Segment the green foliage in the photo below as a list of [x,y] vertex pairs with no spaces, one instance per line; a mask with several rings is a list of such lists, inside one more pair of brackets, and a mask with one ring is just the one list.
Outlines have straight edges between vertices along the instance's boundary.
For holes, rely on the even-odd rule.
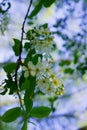
[[2,115],[1,120],[8,123],[13,121],[17,119],[17,118],[21,116],[22,112],[20,107],[16,107],[16,108],[9,109],[9,110],[5,112],[3,116]]
[[40,28],[43,27],[44,29],[48,28],[48,23],[46,23],[42,25],[41,24]]
[[32,110],[30,112],[30,116],[37,118],[42,118],[46,117],[50,114],[51,110],[51,109],[47,107],[41,106],[42,107],[38,107],[32,108]]
[[15,83],[12,78],[10,74],[7,74],[7,78],[9,79],[5,79],[5,83],[3,92],[0,93],[1,95],[5,95],[8,90],[9,90],[9,93],[10,95],[16,92],[17,88]]
[[31,46],[29,42],[26,42],[24,45],[25,50],[28,51],[28,50]]
[[66,73],[73,74],[74,70],[71,68],[65,68],[64,71]]
[[36,83],[36,77],[34,77],[30,76],[29,78],[30,86],[26,89],[25,94],[24,100],[25,102],[30,98],[33,96]]
[[47,8],[51,6],[56,0],[39,0],[37,4],[31,13],[31,14],[27,17],[31,19],[32,18],[38,14],[42,8],[43,6]]
[[16,39],[12,39],[14,40],[14,43],[13,50],[16,56],[18,56],[20,52],[20,48],[21,44],[20,40]]
[[77,68],[78,72],[82,74],[82,75],[85,74],[86,70],[87,70],[87,66],[86,63],[82,62],[81,64],[80,62],[78,66],[77,64]]
[[30,87],[30,81],[27,77],[27,79],[24,79],[26,80],[22,83],[21,90],[28,90]]
[[0,31],[3,36],[4,34],[4,33],[7,29],[9,22],[9,16],[8,12],[11,7],[11,3],[10,2],[6,0],[2,0],[2,3],[0,0]]
[[[7,74],[14,73],[17,66],[17,63],[12,62],[7,64],[3,67],[4,70]],[[9,70],[9,68],[10,68],[10,69]]]
[[43,5],[47,8],[51,6],[56,0],[41,0],[43,1]]
[[61,60],[59,64],[61,66],[70,65],[71,61],[69,60]]
[[0,92],[1,95],[5,95],[8,90],[6,86],[5,85],[3,92]]
[[[26,108],[26,112],[27,116],[28,116],[33,106],[33,102],[32,99],[27,98],[29,99],[24,99],[25,106]],[[31,96],[31,98],[32,98],[32,97]]]
[[37,15],[41,9],[42,7],[42,0],[39,0],[39,1],[34,9],[29,16],[29,18],[31,18]]
[[33,56],[32,60],[35,65],[37,64],[39,58],[43,59],[42,58],[42,54],[35,54],[37,55]]
[[31,49],[28,53],[25,59],[24,64],[27,65],[29,61],[32,61],[32,57],[35,53],[35,49]]

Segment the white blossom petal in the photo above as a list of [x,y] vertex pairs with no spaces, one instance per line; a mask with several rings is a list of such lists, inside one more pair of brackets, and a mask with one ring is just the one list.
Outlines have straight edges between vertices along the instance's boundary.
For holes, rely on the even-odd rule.
[[22,65],[22,70],[25,71],[27,70],[27,67],[23,66]]
[[27,71],[25,71],[24,76],[26,79],[29,75],[29,72]]

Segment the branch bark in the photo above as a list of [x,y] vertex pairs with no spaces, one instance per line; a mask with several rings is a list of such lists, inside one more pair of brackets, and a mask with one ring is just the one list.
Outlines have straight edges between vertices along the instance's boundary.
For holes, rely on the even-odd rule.
[[23,46],[22,44],[23,44],[24,30],[26,21],[30,10],[30,8],[32,4],[32,1],[34,0],[30,0],[29,6],[28,7],[27,12],[24,19],[22,26],[21,40],[20,51],[19,49],[20,53],[19,51],[19,56],[17,62],[17,66],[15,72],[15,82],[17,89],[17,94],[19,99],[20,105],[24,112],[24,110],[23,105],[21,97],[20,90],[18,84],[18,71],[22,62],[21,59],[22,50]]

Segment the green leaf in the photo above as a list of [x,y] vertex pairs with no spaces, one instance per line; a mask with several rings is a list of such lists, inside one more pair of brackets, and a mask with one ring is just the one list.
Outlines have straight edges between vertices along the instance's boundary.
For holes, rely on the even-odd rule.
[[52,5],[56,0],[43,0],[43,5],[46,7],[48,7]]
[[30,115],[30,116],[38,118],[42,118],[46,117],[50,114],[51,110],[51,109],[47,107],[42,106],[40,107],[36,107],[31,110]]
[[5,95],[8,90],[4,85],[4,90],[1,92],[0,93],[1,95]]
[[82,75],[85,74],[85,73],[87,69],[87,64],[83,62],[81,63],[79,63],[77,67],[76,66],[77,71],[81,73]]
[[26,42],[24,45],[25,50],[28,51],[28,50],[31,46],[29,42]]
[[25,92],[24,100],[27,101],[29,99],[31,99],[34,93],[34,91],[36,84],[36,77],[34,77],[30,76],[29,78],[30,86]]
[[26,100],[24,97],[24,102],[26,109],[27,116],[28,116],[32,108],[33,104],[33,103],[32,99],[27,98]]
[[8,79],[5,79],[6,86],[5,84],[4,88],[8,89],[6,88],[9,88],[9,94],[13,94],[17,89],[17,87],[14,81],[13,80],[11,75],[9,73],[7,76]]
[[42,54],[36,54],[32,59],[33,64],[36,65],[38,62],[38,58],[41,58],[42,60]]
[[30,88],[30,82],[28,78],[26,78],[21,87],[21,90],[25,90]]
[[24,71],[23,73],[22,71],[19,79],[19,83],[20,91],[22,88],[22,86],[25,81],[24,75]]
[[67,66],[71,64],[71,61],[69,60],[61,60],[59,64],[61,66],[65,66],[66,65]]
[[37,53],[35,51],[35,49],[31,49],[28,53],[26,59],[25,57],[24,65],[27,65],[29,61],[32,61],[32,58],[33,54]]
[[42,25],[41,24],[40,28],[43,27],[44,29],[48,28],[48,23],[46,23]]
[[1,116],[1,120],[5,122],[11,122],[15,120],[19,117],[21,116],[21,108],[20,107],[16,107],[16,108],[9,109],[9,110],[5,112],[3,116]]
[[38,14],[42,7],[42,0],[39,0],[38,4],[36,6],[29,16],[29,18],[31,18]]
[[18,63],[14,63],[13,62],[9,63],[3,67],[5,72],[9,74],[14,72],[16,70],[17,64]]
[[75,64],[78,63],[80,57],[78,52],[79,51],[75,50],[73,55],[74,59],[74,62]]
[[13,49],[16,56],[18,56],[20,52],[21,43],[20,40],[16,39],[13,39],[15,44],[14,43]]
[[66,73],[73,74],[74,70],[71,68],[65,68],[64,73]]

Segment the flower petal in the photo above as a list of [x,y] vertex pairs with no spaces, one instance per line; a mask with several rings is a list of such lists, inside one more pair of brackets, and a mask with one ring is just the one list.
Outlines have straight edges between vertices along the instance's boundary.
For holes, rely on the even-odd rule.
[[25,71],[24,76],[26,79],[29,75],[29,72],[27,71]]
[[27,67],[23,66],[22,65],[22,70],[25,71],[27,70]]

